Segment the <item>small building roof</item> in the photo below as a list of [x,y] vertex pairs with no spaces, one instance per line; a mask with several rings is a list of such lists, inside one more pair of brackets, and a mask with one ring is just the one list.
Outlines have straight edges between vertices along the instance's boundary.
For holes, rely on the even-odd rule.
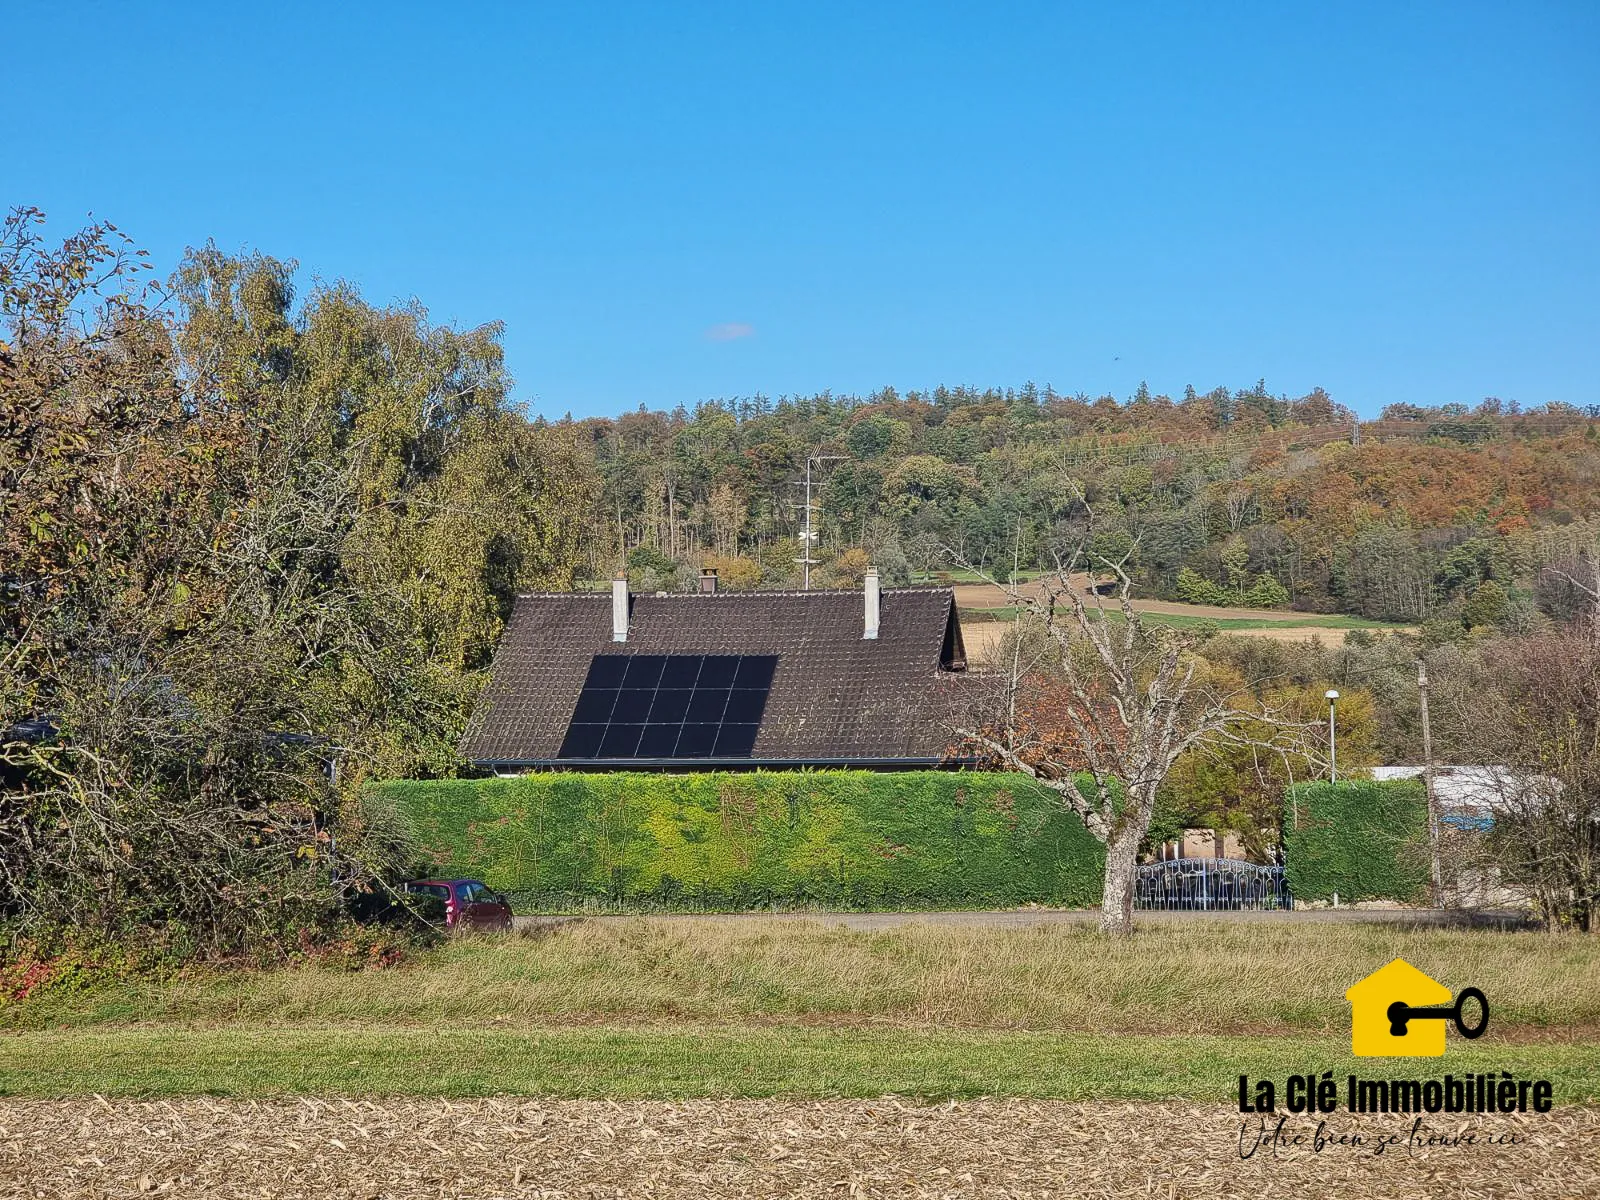
[[[861,591],[661,593],[630,596],[626,642],[613,641],[612,595],[608,592],[519,596],[493,662],[491,676],[462,741],[462,754],[479,765],[493,768],[669,766],[683,768],[780,765],[934,766],[946,760],[950,738],[935,703],[941,680],[967,666],[953,590],[946,588],[882,589],[877,638],[864,638],[864,597]],[[586,680],[601,657],[642,656],[769,656],[774,662],[752,749],[731,758],[575,758],[567,737]]]
[[[1550,777],[1503,765],[1439,765],[1434,768],[1434,795],[1440,808],[1445,810],[1456,809],[1485,813],[1502,811],[1538,804],[1560,790],[1560,782]],[[1371,768],[1373,780],[1422,779],[1425,770],[1421,765],[1391,765]]]
[[1346,990],[1346,998],[1353,1003],[1375,995],[1386,1002],[1402,998],[1412,1004],[1425,1004],[1449,1002],[1452,997],[1449,989],[1404,960],[1397,958],[1370,974]]

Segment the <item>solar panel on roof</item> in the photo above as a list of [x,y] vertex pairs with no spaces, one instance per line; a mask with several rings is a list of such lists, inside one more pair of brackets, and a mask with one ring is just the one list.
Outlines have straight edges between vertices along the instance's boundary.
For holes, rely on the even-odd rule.
[[650,718],[653,722],[664,723],[680,723],[685,720],[694,693],[692,689],[673,689],[661,688],[655,694]]
[[636,754],[640,758],[674,758],[682,726],[675,724],[650,724],[645,726]]
[[598,756],[606,758],[630,758],[636,756],[638,745],[645,727],[641,724],[613,723],[607,726]]
[[653,689],[657,687],[666,661],[666,656],[650,655],[636,655],[630,657],[623,686],[627,688],[644,688]]
[[616,692],[616,703],[610,719],[614,723],[644,723],[648,720],[656,692],[652,689],[626,687]]
[[703,657],[697,687],[702,688],[708,687],[727,688],[733,685],[742,656],[718,655],[708,655]]
[[584,724],[574,723],[569,726],[558,756],[564,758],[593,758],[598,757],[606,728],[605,724]]
[[681,728],[676,750],[672,757],[681,759],[702,758],[709,758],[713,753],[718,726],[702,724],[684,724]]
[[768,690],[773,679],[777,662],[777,656],[743,656],[740,660],[734,684],[738,688]]
[[714,757],[746,757],[751,754],[759,729],[759,725],[725,723],[720,728],[717,735],[714,752]]
[[685,720],[697,723],[720,724],[723,719],[728,702],[729,690],[720,688],[697,688],[693,693]]
[[621,686],[629,661],[629,655],[597,655],[592,660],[585,687],[594,687],[617,688]]
[[776,655],[653,655],[612,653],[594,656],[558,755],[562,759],[653,759],[750,758],[778,663]]
[[758,723],[765,704],[768,692],[768,688],[736,688],[731,690],[723,718],[725,722]]
[[692,689],[697,681],[702,662],[702,656],[670,656],[666,662],[659,686],[663,689]]

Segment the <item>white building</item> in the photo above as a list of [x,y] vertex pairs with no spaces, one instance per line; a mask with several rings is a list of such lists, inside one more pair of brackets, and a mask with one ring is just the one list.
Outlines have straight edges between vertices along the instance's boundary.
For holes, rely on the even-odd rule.
[[[1462,829],[1482,829],[1492,825],[1496,813],[1524,811],[1541,803],[1542,796],[1559,787],[1556,780],[1501,765],[1439,765],[1434,768],[1434,794],[1442,822]],[[1419,764],[1372,767],[1372,776],[1375,781],[1422,778],[1425,769]]]

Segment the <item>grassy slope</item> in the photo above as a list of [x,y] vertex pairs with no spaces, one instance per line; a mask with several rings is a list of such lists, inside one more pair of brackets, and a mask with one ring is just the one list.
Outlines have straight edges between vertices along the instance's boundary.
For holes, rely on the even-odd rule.
[[508,1092],[569,1096],[978,1095],[1226,1098],[1236,1076],[1351,1068],[1345,986],[1400,955],[1455,988],[1475,983],[1491,997],[1491,1035],[1440,1060],[1372,1060],[1359,1069],[1393,1075],[1504,1069],[1553,1078],[1565,1099],[1600,1100],[1600,941],[1529,934],[1411,931],[1375,926],[1191,925],[1150,928],[1129,943],[1107,943],[1084,929],[1005,931],[929,926],[859,934],[778,917],[727,923],[641,919],[583,923],[542,939],[483,939],[457,943],[398,971],[345,973],[315,968],[196,976],[164,985],[125,984],[78,997],[44,997],[0,1010],[0,1095],[318,1092],[463,1095]]

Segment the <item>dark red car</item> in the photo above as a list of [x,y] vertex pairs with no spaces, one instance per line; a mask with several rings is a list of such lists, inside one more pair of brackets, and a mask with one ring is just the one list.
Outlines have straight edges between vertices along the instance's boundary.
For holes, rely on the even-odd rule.
[[454,930],[510,931],[513,927],[513,911],[505,897],[493,891],[480,881],[471,879],[424,879],[405,882],[402,886],[402,892],[441,901],[443,922],[447,928]]

